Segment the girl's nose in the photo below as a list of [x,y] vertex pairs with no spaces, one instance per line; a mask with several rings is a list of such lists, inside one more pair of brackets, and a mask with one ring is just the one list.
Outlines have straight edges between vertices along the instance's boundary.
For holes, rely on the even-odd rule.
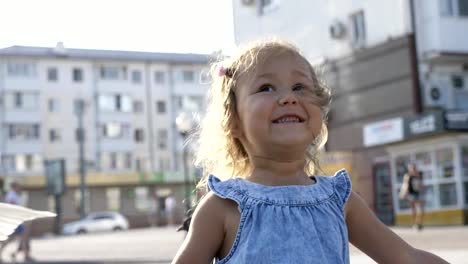
[[290,91],[281,95],[278,101],[279,105],[296,104],[297,104],[298,99],[297,98],[293,91]]

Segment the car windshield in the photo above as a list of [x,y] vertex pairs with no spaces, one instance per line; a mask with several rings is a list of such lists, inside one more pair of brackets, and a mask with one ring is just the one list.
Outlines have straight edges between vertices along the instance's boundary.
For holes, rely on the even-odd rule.
[[112,219],[116,218],[112,215],[108,214],[92,214],[94,215],[90,215],[88,218],[92,220],[100,220],[108,219]]

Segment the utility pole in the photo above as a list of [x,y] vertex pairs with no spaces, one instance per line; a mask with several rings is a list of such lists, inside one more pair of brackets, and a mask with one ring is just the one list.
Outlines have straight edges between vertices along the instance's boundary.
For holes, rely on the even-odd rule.
[[84,99],[78,99],[75,104],[75,110],[78,120],[78,132],[77,132],[79,148],[79,162],[80,184],[80,217],[81,219],[85,218],[86,214],[85,205],[85,196],[86,184],[85,180],[86,171],[84,154],[85,150],[84,141],[85,134],[84,133],[83,123],[83,119],[85,104]]

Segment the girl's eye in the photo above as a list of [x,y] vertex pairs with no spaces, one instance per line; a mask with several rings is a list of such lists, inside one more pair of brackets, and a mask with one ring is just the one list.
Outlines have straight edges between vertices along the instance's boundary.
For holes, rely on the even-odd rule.
[[299,84],[295,84],[292,89],[294,90],[292,91],[300,91],[306,89],[305,85],[298,83]]
[[274,87],[270,84],[266,84],[262,85],[259,89],[258,92],[270,92],[274,90]]

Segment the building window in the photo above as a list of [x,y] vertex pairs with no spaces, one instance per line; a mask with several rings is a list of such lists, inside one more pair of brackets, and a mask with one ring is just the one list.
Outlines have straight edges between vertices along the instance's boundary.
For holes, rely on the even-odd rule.
[[450,183],[448,184],[442,184],[439,186],[440,194],[440,205],[443,206],[452,206],[457,204],[457,197],[456,184],[454,183]]
[[143,171],[145,168],[145,159],[143,158],[139,158],[135,159],[135,169],[139,172]]
[[167,131],[168,130],[162,129],[158,131],[158,135],[157,140],[158,144],[158,148],[162,150],[167,149],[168,134]]
[[105,95],[99,95],[98,103],[99,105],[99,109],[103,111],[116,112],[131,112],[132,110],[132,102],[130,96],[117,94],[109,94]]
[[51,143],[56,142],[61,140],[61,138],[60,131],[57,129],[50,129],[49,132],[49,140]]
[[350,16],[351,22],[351,42],[353,46],[357,47],[361,47],[365,45],[366,39],[366,31],[365,20],[364,11],[360,11]]
[[81,68],[73,68],[72,73],[73,77],[73,81],[76,82],[82,82],[83,80],[83,72]]
[[121,209],[120,196],[120,189],[117,187],[113,187],[109,188],[106,188],[107,205],[107,209],[111,211],[118,211]]
[[131,112],[132,110],[132,102],[130,97],[129,96],[121,95],[116,95],[116,111],[123,112]]
[[468,0],[458,0],[458,11],[460,16],[468,16]]
[[20,173],[30,171],[37,169],[38,169],[36,165],[41,163],[41,160],[39,155],[31,154],[18,154],[16,155],[6,155],[2,156],[2,158],[1,163],[4,169],[9,172],[18,172]]
[[8,76],[15,77],[24,77],[28,78],[37,76],[36,75],[36,68],[35,64],[21,63],[9,63],[7,66],[7,72]]
[[442,148],[444,149],[440,149],[436,150],[436,175],[438,179],[454,178],[454,167],[453,152],[452,148]]
[[463,179],[468,180],[468,145],[466,145],[461,147],[462,169],[462,178],[465,178]]
[[58,72],[57,68],[53,67],[49,68],[48,67],[47,73],[47,77],[48,81],[52,82],[56,82],[58,79]]
[[138,211],[145,212],[148,210],[149,206],[149,201],[148,188],[146,187],[136,187],[135,190],[135,207]]
[[102,80],[126,80],[127,78],[127,68],[124,66],[120,67],[114,66],[101,66],[100,69],[100,76]]
[[432,165],[433,163],[431,159],[431,155],[430,152],[420,152],[415,154],[415,160],[418,167],[418,169],[422,174],[425,180],[429,180],[433,179],[432,170]]
[[196,112],[198,112],[202,110],[203,108],[204,98],[201,96],[187,96],[186,99],[187,103],[185,104],[187,108]]
[[59,103],[58,99],[49,99],[48,102],[48,111],[51,112],[58,112],[59,110]]
[[16,171],[15,155],[2,155],[1,158],[1,164],[5,172],[12,172]]
[[156,71],[154,74],[155,83],[162,84],[165,82],[165,73],[162,71]]
[[9,139],[14,140],[24,141],[35,140],[39,139],[40,135],[40,126],[37,124],[9,124],[8,127]]
[[194,80],[194,72],[190,70],[184,70],[182,73],[183,81],[186,82],[193,82]]
[[130,126],[129,124],[115,123],[112,122],[104,124],[101,127],[101,135],[106,138],[114,139],[121,138],[128,138],[129,134]]
[[109,153],[110,165],[110,169],[116,169],[117,167],[117,153]]
[[464,182],[464,201],[465,205],[468,205],[468,182]]
[[15,108],[22,108],[23,104],[23,94],[19,92],[15,92],[14,95],[14,104]]
[[142,79],[142,75],[141,71],[137,70],[133,70],[132,73],[132,82],[135,83],[141,83]]
[[135,100],[133,103],[133,109],[134,113],[142,113],[143,111],[143,102],[138,100]]
[[125,153],[124,156],[124,165],[126,169],[131,169],[132,167],[132,153]]
[[454,12],[453,4],[453,0],[441,0],[439,1],[440,5],[440,14],[443,16],[453,16]]
[[143,142],[144,140],[144,130],[140,128],[141,129],[136,129],[134,132],[134,136],[135,142]]
[[162,101],[157,101],[156,104],[157,113],[160,114],[162,114],[166,112],[166,102]]
[[5,95],[5,105],[7,109],[11,109],[32,110],[37,110],[39,107],[39,94],[35,92],[7,92]]
[[440,5],[440,14],[443,16],[468,16],[468,0],[439,0]]
[[459,75],[452,75],[451,78],[452,85],[455,89],[459,90],[460,89],[464,89],[464,80],[463,76]]
[[83,142],[86,140],[86,134],[84,129],[81,129],[81,131],[79,128],[75,129],[75,140],[78,142],[80,142],[81,139]]

